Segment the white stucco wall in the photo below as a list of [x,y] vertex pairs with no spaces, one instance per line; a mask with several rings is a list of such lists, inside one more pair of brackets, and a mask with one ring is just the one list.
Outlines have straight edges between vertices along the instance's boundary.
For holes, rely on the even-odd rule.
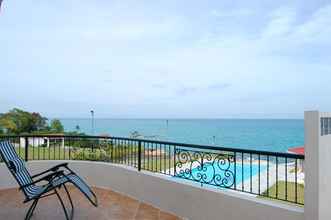
[[305,112],[305,140],[306,162],[306,175],[307,183],[305,187],[305,198],[307,198],[305,202],[305,219],[308,220],[314,219],[315,220],[331,220],[331,210],[330,206],[331,202],[331,172],[330,168],[331,156],[331,134],[323,135],[321,133],[321,118],[331,118],[331,113],[314,111]]
[[[325,136],[321,136],[320,141],[320,155],[319,162],[320,160],[319,171],[319,189],[320,195],[319,200],[320,220],[330,220],[331,218],[331,164],[330,166],[331,158],[331,135],[327,135]],[[331,114],[328,116],[331,117]]]
[[[163,210],[170,212],[187,219],[198,220],[214,220],[218,219],[231,220],[304,220],[304,215],[303,208],[271,201],[257,199],[248,195],[231,191],[202,188],[193,184],[174,181],[175,178],[160,175],[147,172],[139,172],[132,168],[113,164],[97,162],[74,161],[70,161],[70,167],[75,170],[91,185],[104,188],[108,188],[137,199],[144,202],[149,203]],[[16,187],[15,183],[3,163],[0,167],[0,188]],[[41,171],[63,161],[35,161],[27,163],[32,174]]]
[[319,182],[318,178],[319,174],[318,173],[319,165],[318,161],[319,155],[318,147],[319,143],[320,128],[319,117],[319,113],[316,111],[306,111],[305,114],[305,119],[304,123],[305,129],[305,199],[305,220],[318,220],[318,207],[319,203],[318,199],[319,197],[317,191]]

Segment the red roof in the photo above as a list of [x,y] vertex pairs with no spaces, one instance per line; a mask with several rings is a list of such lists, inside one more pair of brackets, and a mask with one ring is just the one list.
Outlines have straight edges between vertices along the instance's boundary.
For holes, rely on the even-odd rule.
[[301,155],[305,155],[305,151],[304,146],[299,146],[301,147],[296,147],[290,148],[289,147],[288,152]]

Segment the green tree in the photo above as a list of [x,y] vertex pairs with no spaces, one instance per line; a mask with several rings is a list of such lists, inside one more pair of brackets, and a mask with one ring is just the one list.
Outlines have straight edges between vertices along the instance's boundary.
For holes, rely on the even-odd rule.
[[64,128],[60,120],[56,119],[54,119],[51,121],[50,130],[53,132],[60,133],[64,132]]
[[31,114],[33,126],[33,130],[37,131],[46,130],[48,129],[47,118],[41,116],[39,113],[34,112]]
[[0,126],[5,133],[10,134],[14,134],[29,133],[41,131],[46,129],[47,127],[47,118],[43,117],[38,113],[32,112],[34,113],[32,113],[18,109],[19,108],[14,108],[8,112],[0,115]]

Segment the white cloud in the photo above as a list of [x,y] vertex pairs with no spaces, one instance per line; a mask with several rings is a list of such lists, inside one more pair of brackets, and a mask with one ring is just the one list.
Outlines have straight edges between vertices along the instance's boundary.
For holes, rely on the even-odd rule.
[[330,37],[331,35],[331,5],[324,7],[315,12],[308,21],[301,25],[296,28],[295,31],[292,36],[291,36],[293,40],[296,39],[301,42],[304,43],[308,43],[325,44],[330,45],[331,43]]
[[[281,51],[293,51],[308,46],[308,47],[315,46],[331,46],[330,36],[331,32],[331,5],[320,8],[314,12],[308,19],[303,22],[299,22],[296,17],[296,12],[292,9],[285,9],[277,10],[272,13],[271,19],[266,27],[263,31],[259,40],[263,42],[270,51],[276,50]],[[309,53],[308,49],[304,55]],[[301,54],[297,54],[300,56]]]
[[283,36],[289,34],[292,30],[296,17],[296,13],[294,9],[286,8],[281,8],[272,12],[270,16],[270,20],[266,28],[263,30],[262,37],[276,37]]
[[241,8],[239,9],[231,10],[225,9],[221,10],[217,10],[215,9],[211,10],[211,15],[220,18],[225,18],[249,16],[255,13],[254,12],[254,11],[247,8]]
[[[263,8],[255,11],[251,8],[223,7],[191,10],[186,7],[173,11],[162,8],[153,8],[148,4],[136,8],[117,5],[113,2],[90,2],[85,5],[77,2],[68,10],[62,5],[64,11],[58,11],[46,4],[32,9],[23,16],[35,14],[44,15],[42,22],[38,16],[27,19],[27,23],[22,23],[23,18],[13,10],[0,23],[5,31],[0,33],[0,38],[7,43],[1,46],[0,59],[3,63],[3,78],[9,83],[0,88],[0,96],[6,93],[6,89],[17,88],[15,95],[6,99],[5,105],[9,108],[29,96],[37,100],[53,100],[56,106],[40,106],[37,101],[24,103],[30,107],[39,106],[50,112],[61,114],[61,101],[66,107],[66,113],[74,108],[74,104],[81,106],[94,106],[105,111],[112,109],[112,114],[130,117],[131,112],[140,117],[170,114],[166,109],[171,108],[171,115],[179,117],[189,112],[188,118],[213,114],[216,118],[229,113],[280,112],[302,112],[306,106],[315,106],[314,97],[319,97],[320,106],[331,106],[329,102],[325,101],[323,88],[331,78],[328,51],[323,46],[330,46],[331,25],[330,6],[321,8],[311,15],[307,15],[307,20],[299,20],[298,7],[282,5],[267,10]],[[311,45],[321,56],[316,64],[312,58],[306,58],[312,54]],[[19,17],[17,27],[10,26],[15,16]],[[293,103],[290,108],[278,104],[283,103]],[[313,92],[305,91],[307,87],[313,88]],[[58,21],[53,17],[58,13]],[[21,30],[30,30],[23,34]]]

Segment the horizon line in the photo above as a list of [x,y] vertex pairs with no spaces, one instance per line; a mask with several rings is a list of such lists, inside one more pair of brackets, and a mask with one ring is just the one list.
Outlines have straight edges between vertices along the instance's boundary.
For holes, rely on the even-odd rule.
[[[117,117],[119,118],[111,117],[96,117],[93,119],[98,119],[117,120],[302,120],[305,118],[270,118],[238,118],[231,117],[217,118],[179,118],[181,117],[175,118],[168,118],[158,117],[154,118],[132,117]],[[64,119],[62,120],[71,119],[91,119],[91,117],[47,117],[50,119]]]

